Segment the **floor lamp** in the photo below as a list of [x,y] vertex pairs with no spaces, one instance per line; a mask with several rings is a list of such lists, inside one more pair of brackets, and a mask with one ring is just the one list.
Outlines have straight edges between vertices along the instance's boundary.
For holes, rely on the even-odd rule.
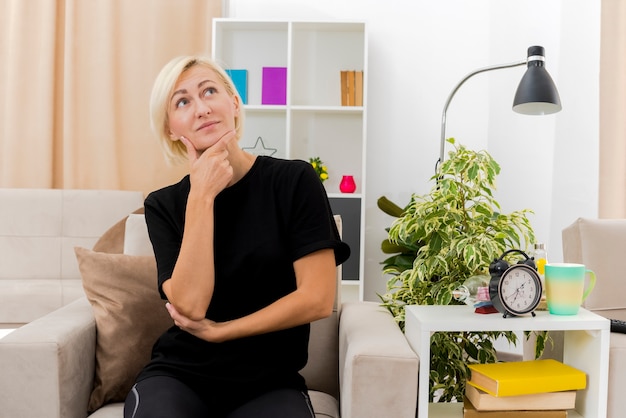
[[561,110],[561,106],[559,94],[552,79],[544,66],[545,58],[544,48],[540,46],[530,46],[528,51],[526,60],[510,63],[490,66],[478,69],[466,75],[455,87],[447,98],[442,114],[441,129],[440,156],[436,168],[444,161],[446,118],[447,110],[452,99],[457,91],[469,78],[480,73],[495,70],[520,66],[527,64],[527,69],[518,86],[513,103],[512,109],[517,113],[531,115],[545,115],[555,113]]

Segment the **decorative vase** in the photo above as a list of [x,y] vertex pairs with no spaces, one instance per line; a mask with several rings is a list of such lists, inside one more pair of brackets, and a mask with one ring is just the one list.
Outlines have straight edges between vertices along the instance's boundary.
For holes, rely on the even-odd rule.
[[344,175],[340,183],[339,188],[342,193],[353,193],[356,189],[356,184],[352,175]]

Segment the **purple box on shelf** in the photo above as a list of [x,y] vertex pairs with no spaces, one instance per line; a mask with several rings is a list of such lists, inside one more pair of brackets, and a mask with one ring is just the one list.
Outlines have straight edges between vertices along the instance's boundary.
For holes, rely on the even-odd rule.
[[285,105],[286,103],[286,91],[287,69],[286,67],[263,67],[262,78],[262,104]]

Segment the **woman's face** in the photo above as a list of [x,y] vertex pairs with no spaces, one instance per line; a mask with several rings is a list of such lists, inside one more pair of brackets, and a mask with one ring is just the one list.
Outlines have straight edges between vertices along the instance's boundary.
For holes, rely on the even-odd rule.
[[193,144],[197,151],[201,152],[212,146],[227,132],[235,129],[235,117],[239,112],[239,102],[236,95],[230,95],[217,73],[208,67],[197,65],[185,71],[178,79],[168,106],[168,116],[171,139],[175,141],[183,137],[187,138]]

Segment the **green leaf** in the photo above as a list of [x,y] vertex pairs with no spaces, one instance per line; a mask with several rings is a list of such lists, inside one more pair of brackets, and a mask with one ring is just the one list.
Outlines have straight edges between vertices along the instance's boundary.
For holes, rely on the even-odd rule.
[[476,164],[474,164],[470,166],[468,170],[468,177],[471,181],[475,181],[478,175],[479,171],[479,166]]
[[378,199],[377,204],[379,208],[385,213],[389,215],[397,218],[402,216],[404,210],[384,196],[383,196]]
[[475,344],[468,343],[465,349],[468,355],[473,358],[476,359],[480,358],[479,357],[479,351]]
[[402,245],[395,243],[392,242],[388,239],[385,240],[381,242],[381,249],[383,252],[387,254],[400,253],[408,252],[409,250],[408,248]]

